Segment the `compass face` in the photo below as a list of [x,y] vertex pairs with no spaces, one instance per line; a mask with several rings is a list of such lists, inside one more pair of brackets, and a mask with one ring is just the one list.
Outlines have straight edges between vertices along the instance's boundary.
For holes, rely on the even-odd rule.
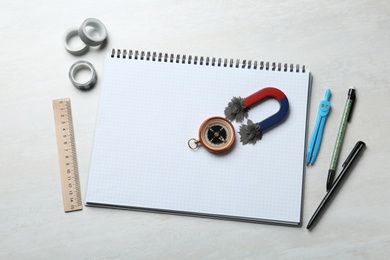
[[218,153],[224,152],[228,150],[233,145],[235,138],[235,133],[233,125],[229,121],[222,117],[212,117],[204,121],[199,130],[199,135],[200,141],[205,148],[211,152]]
[[216,146],[225,144],[227,141],[227,130],[225,126],[220,124],[211,124],[206,131],[207,142],[208,142],[212,145],[216,145]]

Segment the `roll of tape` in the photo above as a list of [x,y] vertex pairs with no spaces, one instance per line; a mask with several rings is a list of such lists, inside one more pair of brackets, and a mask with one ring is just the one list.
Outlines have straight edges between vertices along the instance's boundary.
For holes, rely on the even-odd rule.
[[[96,71],[93,65],[90,63],[86,61],[78,61],[71,66],[69,72],[69,77],[73,85],[77,88],[81,90],[88,90],[92,88],[96,84],[97,80],[97,76]],[[87,69],[91,71],[90,77],[87,81],[83,82],[80,82],[75,79],[75,75],[76,75],[78,71],[82,70],[83,69]]]
[[[102,22],[97,19],[93,18],[87,18],[82,24],[79,28],[78,34],[82,41],[86,44],[90,46],[97,46],[101,44],[106,38],[107,36],[107,32],[106,28]],[[92,32],[87,30],[87,27],[90,27],[94,29],[98,34],[98,36],[93,35],[90,33]]]
[[89,48],[90,47],[83,42],[78,46],[74,47],[69,45],[69,43],[70,39],[76,36],[77,37],[79,37],[78,27],[77,26],[73,26],[65,31],[62,38],[62,41],[65,48],[68,52],[74,55],[81,55],[85,53]]

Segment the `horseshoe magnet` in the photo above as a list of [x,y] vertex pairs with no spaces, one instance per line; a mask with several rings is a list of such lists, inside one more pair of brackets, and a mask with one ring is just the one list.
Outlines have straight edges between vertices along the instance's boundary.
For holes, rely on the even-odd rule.
[[259,102],[268,98],[275,98],[279,102],[280,108],[277,112],[269,117],[258,123],[254,123],[248,118],[247,125],[243,124],[240,127],[239,135],[241,136],[240,141],[245,145],[249,143],[255,144],[257,141],[261,140],[263,133],[282,122],[288,114],[289,107],[289,103],[287,98],[285,94],[280,90],[276,88],[271,87],[267,87],[262,89],[251,95],[245,98],[237,97],[233,97],[225,109],[225,114],[226,118],[232,121],[242,122],[246,118],[248,117],[248,112],[249,108]]

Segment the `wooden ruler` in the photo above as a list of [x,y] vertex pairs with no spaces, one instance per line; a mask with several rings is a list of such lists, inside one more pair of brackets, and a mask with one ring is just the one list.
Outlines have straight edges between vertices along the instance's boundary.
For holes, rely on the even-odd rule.
[[59,99],[53,100],[53,107],[54,113],[57,144],[59,161],[61,181],[63,200],[64,208],[65,212],[80,210],[82,210],[82,203],[78,168],[76,151],[74,133],[72,115],[70,98]]

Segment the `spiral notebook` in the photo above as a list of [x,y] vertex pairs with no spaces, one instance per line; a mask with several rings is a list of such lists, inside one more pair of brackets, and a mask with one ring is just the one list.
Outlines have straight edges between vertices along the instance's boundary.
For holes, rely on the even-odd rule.
[[[88,180],[86,199],[86,206],[121,208],[134,210],[256,222],[274,223],[300,226],[301,220],[307,112],[311,78],[310,73],[304,66],[252,61],[210,58],[206,57],[121,50],[113,50],[105,59],[99,105]],[[254,145],[242,145],[239,141],[238,129],[240,124],[233,123],[237,138],[230,152],[223,154],[214,154],[201,147],[195,150],[189,148],[188,139],[197,138],[199,127],[204,120],[213,116],[224,116],[224,109],[233,96],[245,97],[261,89],[270,86],[277,88],[284,92],[289,99],[290,109],[286,121],[264,134],[262,139]],[[280,107],[276,100],[268,99],[250,109],[248,118],[257,122],[275,113]]]

